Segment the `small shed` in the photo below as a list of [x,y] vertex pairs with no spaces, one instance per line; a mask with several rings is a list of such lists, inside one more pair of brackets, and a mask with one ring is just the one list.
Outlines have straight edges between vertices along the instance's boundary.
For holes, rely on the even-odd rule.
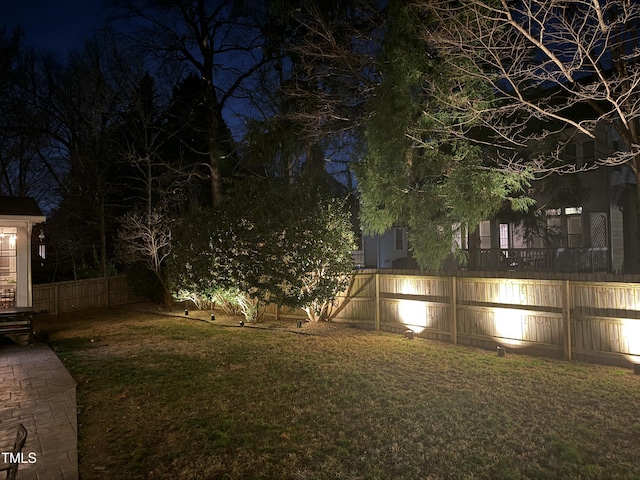
[[0,196],[0,314],[7,312],[32,308],[31,240],[33,225],[46,221],[35,199],[28,197],[6,197]]

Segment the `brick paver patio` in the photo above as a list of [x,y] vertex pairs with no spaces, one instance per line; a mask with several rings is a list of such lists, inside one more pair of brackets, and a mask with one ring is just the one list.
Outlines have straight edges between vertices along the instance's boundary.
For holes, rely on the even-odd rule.
[[11,450],[15,437],[18,423],[22,423],[28,431],[28,437],[23,450],[25,463],[21,464],[18,471],[17,480],[78,480],[76,387],[76,383],[60,361],[47,345],[36,344],[32,347],[13,345],[0,345],[0,452],[7,452]]

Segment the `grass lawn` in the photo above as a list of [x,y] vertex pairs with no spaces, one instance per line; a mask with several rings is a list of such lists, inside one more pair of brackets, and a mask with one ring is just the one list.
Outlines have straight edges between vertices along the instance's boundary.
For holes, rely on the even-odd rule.
[[501,359],[493,352],[383,333],[366,332],[340,326],[323,328],[307,325],[299,331],[316,334],[306,335],[275,329],[223,327],[181,318],[115,309],[109,313],[64,318],[41,325],[42,332],[77,381],[80,474],[82,479],[432,479],[640,479],[640,377],[625,369],[509,355]]

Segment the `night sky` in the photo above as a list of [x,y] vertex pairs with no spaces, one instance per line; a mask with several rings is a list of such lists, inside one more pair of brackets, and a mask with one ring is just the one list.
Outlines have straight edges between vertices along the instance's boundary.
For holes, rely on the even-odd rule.
[[8,31],[12,31],[20,23],[27,32],[26,44],[40,49],[52,50],[64,55],[71,49],[78,49],[82,47],[83,39],[91,36],[92,32],[101,27],[104,21],[103,10],[101,0],[59,0],[55,1],[47,0],[1,0],[0,5],[0,24],[6,27]]

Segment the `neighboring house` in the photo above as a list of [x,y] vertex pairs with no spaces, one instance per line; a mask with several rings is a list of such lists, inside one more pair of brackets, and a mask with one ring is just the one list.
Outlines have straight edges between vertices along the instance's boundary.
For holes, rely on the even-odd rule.
[[[511,221],[503,215],[481,223],[476,236],[478,250],[475,262],[476,270],[513,270],[587,272],[635,272],[638,268],[638,244],[635,238],[636,230],[635,179],[629,167],[622,165],[614,167],[601,167],[576,174],[586,195],[581,199],[579,195],[572,199],[565,194],[560,202],[543,193],[535,195],[542,225],[537,234],[526,234],[523,222]],[[572,135],[564,153],[566,161],[579,167],[591,163],[599,158],[605,158],[626,147],[613,129],[601,126],[597,129],[595,139],[582,135]]]
[[399,226],[386,232],[382,235],[376,235],[370,236],[366,235],[362,237],[362,250],[356,261],[356,266],[363,268],[406,268],[406,263],[408,256],[407,229]]
[[7,310],[26,309],[32,307],[31,254],[31,240],[33,225],[46,220],[34,199],[29,197],[0,197],[0,314]]
[[[468,251],[470,261],[468,267],[475,270],[515,270],[581,272],[635,272],[639,270],[640,254],[636,238],[637,226],[635,197],[637,185],[629,166],[622,165],[575,173],[586,194],[585,198],[565,199],[560,204],[544,192],[534,195],[541,214],[538,218],[542,224],[537,232],[531,233],[520,220],[513,220],[514,216],[504,214],[480,224],[475,235],[460,235],[454,240],[458,248]],[[363,244],[363,255],[366,267],[385,267],[410,268],[416,263],[406,254],[406,230],[394,229],[379,237],[365,237]],[[598,158],[603,158],[626,147],[613,129],[601,127],[597,130],[595,139],[582,135],[573,135],[564,151],[567,162],[580,166]],[[393,249],[396,231],[402,231],[405,239],[404,250]],[[476,246],[468,249],[473,240]]]

